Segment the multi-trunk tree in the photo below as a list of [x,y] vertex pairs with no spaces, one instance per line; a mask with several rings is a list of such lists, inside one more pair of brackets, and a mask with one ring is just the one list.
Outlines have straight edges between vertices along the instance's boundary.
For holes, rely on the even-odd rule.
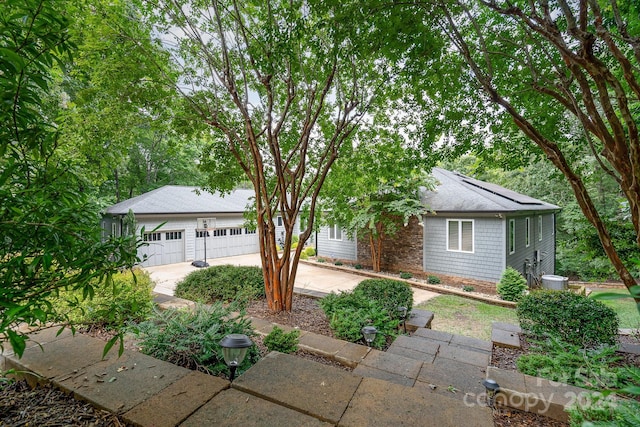
[[[229,190],[242,179],[250,181],[255,192],[255,211],[268,306],[273,311],[290,310],[298,261],[305,242],[311,236],[318,195],[330,168],[362,119],[377,90],[385,81],[384,62],[376,62],[369,56],[360,54],[356,28],[336,21],[338,3],[309,1],[253,1],[215,0],[207,2],[162,0],[143,2],[149,20],[153,20],[164,44],[182,71],[177,88],[192,106],[201,124],[207,125],[203,132],[210,142],[200,163],[208,176],[207,187],[212,190]],[[303,209],[308,211],[310,219],[300,231],[300,246],[291,254],[293,239],[299,215]],[[285,232],[280,253],[276,233],[276,218],[280,215]]]

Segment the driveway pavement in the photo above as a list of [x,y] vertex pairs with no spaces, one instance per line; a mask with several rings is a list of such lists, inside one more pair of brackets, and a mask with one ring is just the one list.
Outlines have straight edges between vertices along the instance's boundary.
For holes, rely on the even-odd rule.
[[[366,278],[364,276],[330,268],[312,265],[304,263],[299,263],[294,289],[317,291],[327,293],[351,290],[360,282]],[[189,262],[179,263],[145,268],[156,285],[153,291],[167,295],[173,295],[176,284],[184,278],[189,273],[198,269]],[[260,256],[257,254],[211,259],[206,260],[211,266],[226,264],[248,266],[261,266]],[[414,304],[418,304],[440,294],[434,292],[413,288],[414,294]]]

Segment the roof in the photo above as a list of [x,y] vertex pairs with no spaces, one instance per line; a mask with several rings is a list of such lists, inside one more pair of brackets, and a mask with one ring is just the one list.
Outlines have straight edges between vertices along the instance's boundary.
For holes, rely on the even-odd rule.
[[167,185],[111,206],[106,210],[106,214],[126,214],[131,209],[135,215],[148,214],[163,214],[167,215],[180,214],[225,213],[243,213],[255,195],[253,190],[235,190],[224,196],[219,193],[212,194],[198,187]]
[[509,213],[537,211],[555,211],[560,209],[558,206],[527,196],[494,184],[477,180],[458,173],[445,170],[441,168],[434,168],[432,172],[433,177],[439,182],[434,191],[424,191],[423,200],[427,207],[437,213],[449,212],[480,213]]

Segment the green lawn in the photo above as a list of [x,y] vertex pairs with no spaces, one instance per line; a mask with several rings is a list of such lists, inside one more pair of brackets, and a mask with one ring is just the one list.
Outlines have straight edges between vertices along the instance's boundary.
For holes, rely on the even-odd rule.
[[415,308],[428,310],[434,312],[434,319],[432,323],[432,329],[478,338],[485,340],[490,340],[491,334],[491,323],[497,321],[518,324],[516,313],[514,309],[493,305],[471,299],[450,295],[441,295],[416,306]]
[[[640,328],[640,316],[635,303],[630,297],[628,298],[611,300],[599,300],[614,310],[617,314],[619,318],[619,328]],[[625,289],[617,289],[613,290],[600,290],[592,292],[591,296],[605,292],[610,293],[617,293],[629,296],[629,292]]]

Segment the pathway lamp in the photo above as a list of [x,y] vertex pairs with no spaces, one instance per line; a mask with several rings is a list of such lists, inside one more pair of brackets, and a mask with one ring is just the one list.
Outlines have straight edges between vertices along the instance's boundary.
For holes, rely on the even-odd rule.
[[481,382],[485,388],[486,392],[488,406],[495,409],[495,398],[500,388],[498,384],[495,380],[490,379],[486,379]]
[[373,326],[366,326],[361,329],[361,331],[368,346],[371,347],[371,345],[375,339],[378,332],[376,328]]
[[248,349],[254,344],[245,334],[229,334],[222,339],[219,344],[222,348],[223,356],[226,363],[230,370],[230,381],[233,381],[237,367],[241,364],[245,357]]
[[407,330],[406,329],[406,320],[408,312],[408,308],[405,306],[400,306],[398,307],[397,308],[397,313],[402,322],[403,328],[404,333],[406,334]]

